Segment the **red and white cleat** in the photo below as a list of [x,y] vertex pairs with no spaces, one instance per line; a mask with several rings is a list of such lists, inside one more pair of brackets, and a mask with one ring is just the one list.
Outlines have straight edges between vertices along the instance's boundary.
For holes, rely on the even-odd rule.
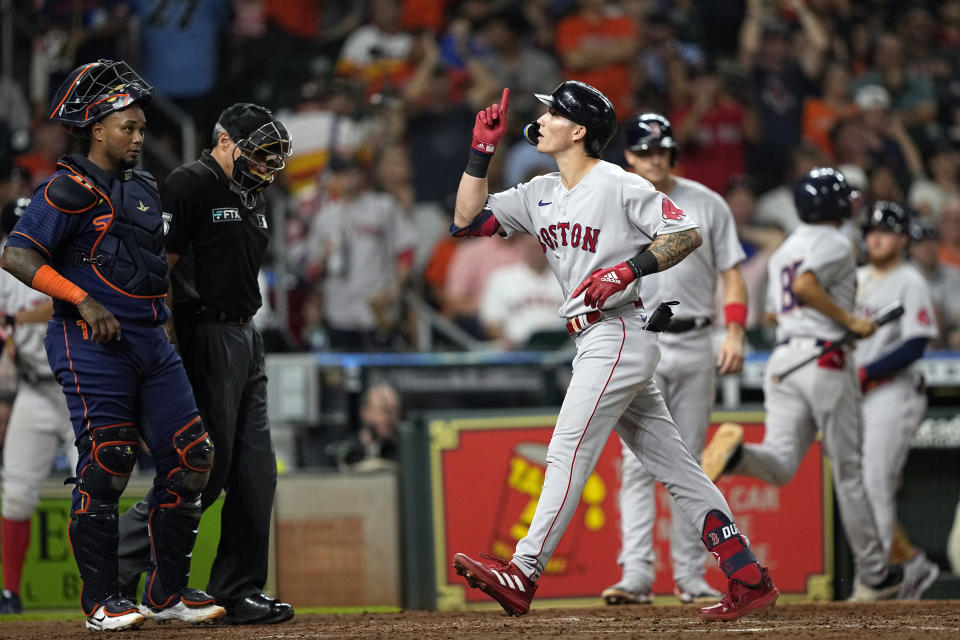
[[728,621],[737,619],[749,613],[757,611],[775,604],[780,594],[773,582],[766,567],[762,567],[763,579],[760,584],[754,587],[749,587],[734,579],[729,580],[728,594],[718,603],[709,607],[700,608],[699,613],[702,619],[713,621]]
[[511,562],[506,562],[486,556],[487,561],[476,561],[461,553],[456,553],[453,559],[453,566],[458,574],[464,577],[470,587],[480,589],[499,603],[509,616],[518,616],[528,613],[537,585],[523,574],[518,567]]

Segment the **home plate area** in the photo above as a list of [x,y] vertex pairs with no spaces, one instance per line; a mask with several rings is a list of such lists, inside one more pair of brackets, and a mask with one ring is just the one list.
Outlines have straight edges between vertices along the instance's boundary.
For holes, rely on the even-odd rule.
[[[191,627],[178,623],[160,625],[149,622],[140,630],[131,633],[137,640],[166,639],[265,640],[270,639],[383,639],[498,638],[522,640],[541,638],[722,638],[737,637],[762,638],[911,639],[960,638],[960,601],[940,601],[860,603],[815,603],[781,604],[758,615],[727,623],[705,622],[698,620],[695,607],[642,605],[586,608],[536,608],[521,618],[509,618],[499,610],[475,611],[409,611],[393,613],[298,615],[290,622],[271,626],[220,627],[214,626]],[[93,638],[80,619],[67,621],[22,621],[8,618],[0,621],[0,638],[32,640]]]

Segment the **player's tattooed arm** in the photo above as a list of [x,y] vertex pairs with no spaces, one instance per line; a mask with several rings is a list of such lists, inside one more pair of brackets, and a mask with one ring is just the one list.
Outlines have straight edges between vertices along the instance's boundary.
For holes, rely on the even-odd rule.
[[646,250],[656,258],[658,271],[662,271],[675,265],[702,244],[702,238],[698,228],[694,228],[656,236]]

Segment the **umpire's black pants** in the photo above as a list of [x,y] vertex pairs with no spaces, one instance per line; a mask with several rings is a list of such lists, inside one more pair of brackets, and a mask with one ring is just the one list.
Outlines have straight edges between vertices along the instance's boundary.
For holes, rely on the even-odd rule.
[[[227,606],[248,595],[262,591],[267,578],[270,522],[277,479],[276,463],[267,420],[266,403],[267,397],[263,339],[252,324],[241,325],[204,322],[191,326],[177,326],[183,360],[204,424],[214,443],[215,457],[209,481],[201,496],[203,510],[215,502],[222,490],[227,489],[222,510],[220,539],[207,590],[219,603]],[[150,565],[150,544],[147,529],[148,509],[145,500],[131,507],[120,519],[119,541],[120,585],[128,592],[138,584],[140,576]]]

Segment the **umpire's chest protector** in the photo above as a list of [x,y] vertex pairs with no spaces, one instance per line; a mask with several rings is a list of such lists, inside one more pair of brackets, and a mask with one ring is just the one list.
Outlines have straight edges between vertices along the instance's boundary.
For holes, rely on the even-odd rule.
[[122,293],[136,297],[160,297],[165,295],[169,286],[168,270],[164,248],[162,209],[155,181],[148,173],[137,171],[126,171],[120,178],[111,180],[109,186],[87,174],[83,173],[67,159],[61,163],[71,171],[83,177],[88,187],[99,196],[95,207],[87,213],[98,233],[89,251],[75,253],[65,266],[70,275],[77,275],[82,280],[95,276]]

